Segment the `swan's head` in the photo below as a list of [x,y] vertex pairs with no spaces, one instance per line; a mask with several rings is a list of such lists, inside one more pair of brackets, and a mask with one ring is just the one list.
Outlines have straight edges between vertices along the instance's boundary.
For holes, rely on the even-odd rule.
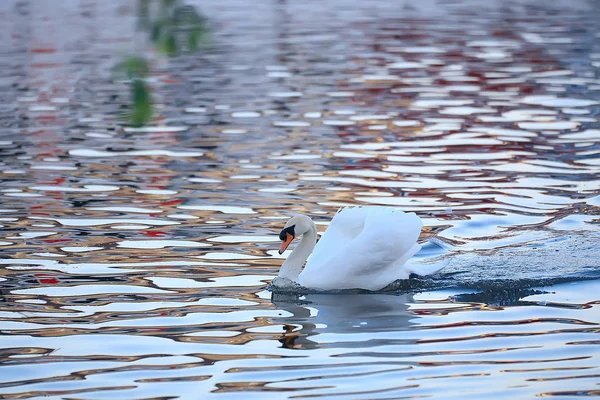
[[316,230],[315,225],[311,218],[307,216],[303,215],[297,215],[288,220],[283,230],[280,232],[279,237],[282,241],[282,244],[279,250],[279,254],[282,254],[284,252],[295,237],[300,236],[307,232],[311,230]]

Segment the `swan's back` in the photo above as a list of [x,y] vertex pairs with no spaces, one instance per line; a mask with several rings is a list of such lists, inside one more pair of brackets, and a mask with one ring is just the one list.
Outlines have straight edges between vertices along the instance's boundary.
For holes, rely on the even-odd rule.
[[311,255],[307,262],[307,267],[313,262],[317,262],[339,251],[348,243],[353,240],[363,231],[366,218],[369,213],[374,207],[345,207],[337,211],[324,233],[320,238]]
[[408,277],[408,273],[402,269],[404,262],[421,248],[416,242],[419,236],[422,225],[420,218],[413,213],[405,213],[399,209],[391,207],[367,206],[365,207],[347,207],[337,212],[327,229],[319,241],[300,276],[300,283],[305,286],[327,289],[362,288],[373,290],[381,289],[397,279]]

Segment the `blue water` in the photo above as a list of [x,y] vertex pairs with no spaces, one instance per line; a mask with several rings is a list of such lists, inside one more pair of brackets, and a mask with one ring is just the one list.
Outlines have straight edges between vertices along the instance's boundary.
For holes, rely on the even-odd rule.
[[[336,0],[299,2],[185,1],[207,16],[212,43],[201,51],[170,58],[160,53],[140,26],[135,1],[5,1],[0,4],[1,59],[0,125],[0,399],[342,398],[346,399],[596,397],[599,393],[599,210],[600,16],[593,3],[583,1],[436,2],[355,2]],[[338,207],[357,204],[393,205],[420,215],[424,225],[415,262],[448,264],[440,274],[401,281],[384,293],[280,293],[268,289],[283,260],[277,235],[293,211],[311,215],[321,234]],[[129,128],[118,115],[130,106],[130,84],[115,76],[111,68],[127,54],[146,55],[152,68],[148,79],[157,117],[147,128]]]

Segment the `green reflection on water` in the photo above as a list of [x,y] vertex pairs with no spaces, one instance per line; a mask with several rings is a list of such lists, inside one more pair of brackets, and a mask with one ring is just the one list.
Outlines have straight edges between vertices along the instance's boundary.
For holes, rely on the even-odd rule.
[[[208,48],[210,41],[206,18],[199,13],[194,7],[177,0],[162,0],[158,2],[151,0],[138,0],[138,29],[149,34],[150,40],[155,50],[170,57],[185,53],[193,53],[203,48]],[[154,111],[151,88],[146,82],[151,70],[150,61],[141,55],[133,55],[127,57],[115,66],[116,73],[127,78],[130,82],[131,98],[132,103],[122,116],[124,120],[131,125],[137,127],[145,125],[154,118]]]
[[138,8],[139,29],[148,33],[151,41],[155,49],[171,57],[187,52],[192,53],[209,44],[209,32],[206,19],[192,6],[176,0],[161,0],[156,8],[156,2],[149,0],[139,0]]

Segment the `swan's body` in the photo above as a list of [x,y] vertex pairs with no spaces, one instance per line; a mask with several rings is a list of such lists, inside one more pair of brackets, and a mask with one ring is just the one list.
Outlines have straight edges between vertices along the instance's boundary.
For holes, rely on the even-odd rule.
[[[407,213],[392,207],[346,207],[337,212],[317,244],[317,233],[315,224],[308,216],[298,215],[289,220],[279,237],[284,241],[280,253],[285,250],[294,237],[302,236],[300,242],[282,265],[277,279],[286,278],[308,288],[324,290],[341,289],[355,289],[380,290],[399,279],[407,279],[412,272],[421,275],[435,272],[424,267],[421,271],[418,267],[405,265],[406,261],[418,252],[421,247],[417,242],[422,226],[420,218],[413,213]],[[308,257],[308,261],[303,271],[302,267]]]

